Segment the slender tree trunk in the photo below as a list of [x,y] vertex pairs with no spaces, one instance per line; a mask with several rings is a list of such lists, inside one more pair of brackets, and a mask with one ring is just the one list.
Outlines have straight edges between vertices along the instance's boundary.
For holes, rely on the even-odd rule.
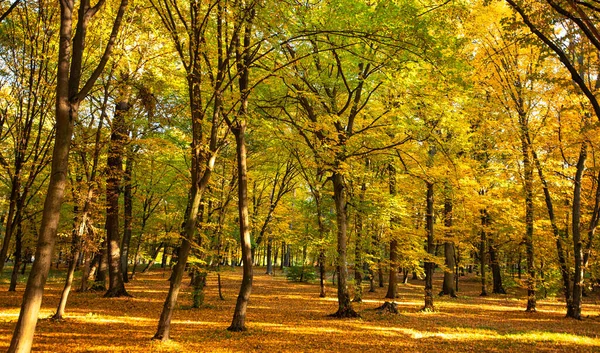
[[121,246],[121,269],[123,281],[127,283],[129,279],[128,272],[128,261],[132,232],[133,210],[133,187],[132,183],[133,163],[133,152],[129,150],[124,176],[124,228]]
[[356,228],[355,251],[355,283],[354,302],[362,302],[362,295],[363,291],[362,286],[363,273],[362,244],[364,235],[363,234],[363,218],[362,209],[363,207],[366,189],[366,183],[363,182],[361,186],[361,190],[359,198],[359,202],[361,206],[356,213]]
[[233,331],[246,331],[245,322],[248,302],[252,288],[253,275],[251,245],[251,238],[249,216],[248,212],[247,177],[247,167],[245,137],[245,122],[240,121],[231,129],[235,136],[238,168],[238,204],[240,235],[243,269],[243,273],[242,282],[238,296],[231,325],[226,330]]
[[16,225],[15,249],[14,256],[13,268],[11,276],[11,279],[8,291],[13,291],[12,292],[16,291],[16,287],[18,280],[18,272],[22,263],[25,269],[26,264],[29,259],[23,259],[22,252],[22,226],[20,221]]
[[144,226],[142,226],[142,228],[140,232],[136,246],[136,248],[133,261],[133,265],[130,277],[130,280],[134,280],[136,272],[138,263],[139,261],[139,252],[143,237],[144,233]]
[[[89,196],[93,195],[91,189],[86,198],[82,215],[79,215],[79,208],[76,204],[74,208],[75,219],[74,222],[75,228],[72,233],[71,255],[69,260],[69,264],[65,281],[65,285],[62,292],[57,309],[52,318],[55,320],[61,320],[65,314],[65,310],[72,285],[75,271],[79,259],[84,231],[87,220],[87,214],[89,207],[88,201],[92,201]],[[79,183],[82,180],[78,180]]]
[[574,272],[573,285],[572,318],[581,320],[581,313],[583,286],[584,274],[583,257],[583,242],[581,238],[581,184],[583,173],[585,169],[585,162],[587,155],[587,146],[584,141],[580,151],[574,183],[573,201],[572,210],[572,233],[574,248]]
[[[433,223],[434,219],[434,196],[433,191],[434,184],[430,182],[427,182],[427,210],[426,219],[427,241],[427,251],[430,256],[432,256],[435,249],[434,240],[434,227]],[[425,261],[425,303],[422,311],[434,311],[435,309],[433,301],[433,281],[434,263],[431,261]]]
[[[207,178],[202,178],[202,184],[200,184],[197,172],[199,171],[196,166],[199,160],[195,160],[192,169],[192,182],[190,194],[189,206],[186,211],[186,220],[183,233],[184,237],[182,243],[177,252],[178,260],[174,267],[171,275],[169,279],[170,283],[169,291],[165,300],[159,321],[157,331],[153,337],[154,340],[166,341],[170,339],[170,325],[172,316],[178,297],[189,254],[191,248],[190,239],[193,239],[196,228],[199,207],[201,202],[203,192],[209,179]],[[195,143],[191,148],[195,150]]]
[[479,255],[480,266],[481,284],[481,291],[480,296],[488,296],[487,289],[486,260],[487,233],[487,229],[489,217],[487,210],[483,209],[481,212],[481,222],[482,228],[480,232]]
[[[397,248],[398,244],[397,239],[393,238],[390,242],[390,258],[389,275],[388,290],[385,297],[394,300],[397,296],[398,263],[398,259]],[[396,171],[393,165],[389,163],[388,167],[389,175],[389,190],[391,198],[396,196]],[[397,221],[393,216],[390,222],[390,227],[392,231],[392,237],[394,237],[394,229]]]
[[393,239],[390,243],[390,260],[389,275],[388,290],[385,297],[391,299],[395,299],[397,295],[397,276],[398,278],[397,263],[398,259],[397,254],[397,240]]
[[533,182],[533,167],[531,161],[531,147],[526,137],[528,136],[528,128],[525,114],[520,113],[519,116],[519,123],[521,131],[521,136],[524,176],[523,174],[526,212],[525,217],[526,228],[524,240],[526,249],[527,269],[528,274],[527,283],[527,312],[536,312],[536,295],[535,291],[536,283],[536,275],[534,259],[534,254],[533,233],[534,229]]
[[441,294],[455,298],[456,296],[454,284],[455,252],[454,243],[449,238],[453,237],[451,229],[453,221],[453,205],[450,186],[449,182],[447,180],[445,187],[444,214],[444,224],[446,228],[446,240],[444,243],[445,264],[447,268],[444,272],[443,286]]
[[285,259],[286,245],[285,241],[282,241],[281,250],[281,255],[280,270],[284,270],[282,269],[286,266],[285,262]]
[[5,263],[8,253],[10,247],[10,243],[15,226],[14,221],[20,186],[20,178],[19,180],[20,171],[15,167],[15,174],[11,181],[11,190],[9,198],[9,210],[8,212],[4,236],[1,250],[0,251],[0,274],[5,266]]
[[326,297],[325,284],[326,278],[326,271],[325,264],[326,258],[325,251],[322,247],[319,252],[318,264],[319,268],[320,286],[320,293],[319,297],[324,298]]
[[[544,175],[542,167],[536,152],[532,149],[534,162],[541,182],[543,187],[545,201],[555,240],[560,270],[563,283],[563,291],[567,308],[567,317],[573,317],[573,309],[572,294],[569,271],[566,258],[566,254],[563,246],[563,242],[566,242],[565,234],[559,230],[557,224],[554,212],[553,204],[548,185]],[[600,195],[597,191],[597,200]],[[528,139],[529,145],[531,143],[528,137]]]
[[267,255],[266,253],[267,261],[267,265],[266,274],[271,275],[273,275],[273,264],[272,247],[272,243],[273,241],[271,237],[269,237],[267,243]]
[[[71,259],[70,259],[64,287],[62,292],[56,312],[52,317],[55,320],[62,320],[65,313],[66,306],[72,285],[75,271],[79,258],[81,245],[80,236],[74,234],[74,238],[72,244]],[[79,234],[79,229],[75,231]],[[82,225],[79,227],[83,227],[83,223]]]
[[151,254],[151,257],[148,263],[142,271],[142,273],[146,273],[151,267],[155,262],[155,260],[158,255],[158,254],[162,248],[166,245],[165,242],[161,242],[155,249]]

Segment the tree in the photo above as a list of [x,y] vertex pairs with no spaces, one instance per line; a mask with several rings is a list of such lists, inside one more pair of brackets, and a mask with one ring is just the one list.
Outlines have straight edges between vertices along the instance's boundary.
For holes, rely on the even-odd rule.
[[87,28],[91,19],[99,10],[106,1],[102,0],[92,7],[89,0],[84,0],[80,5],[76,20],[77,24],[74,38],[72,34],[74,0],[61,0],[60,5],[61,9],[60,38],[56,93],[56,130],[50,177],[35,256],[35,260],[27,284],[17,324],[9,348],[9,352],[30,352],[44,288],[52,258],[52,256],[68,170],[68,159],[74,123],[77,119],[77,112],[80,104],[87,95],[102,72],[111,53],[128,1],[122,0],[103,54],[97,66],[85,84],[80,88],[82,61]]

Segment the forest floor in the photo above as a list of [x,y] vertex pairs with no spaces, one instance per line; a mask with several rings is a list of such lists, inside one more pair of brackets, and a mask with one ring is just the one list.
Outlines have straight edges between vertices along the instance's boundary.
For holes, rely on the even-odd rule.
[[[62,286],[63,272],[53,272],[49,278],[33,346],[35,352],[434,352],[600,352],[600,298],[595,294],[585,299],[583,321],[564,319],[564,303],[555,299],[538,300],[538,313],[524,312],[525,294],[521,289],[510,289],[508,295],[493,295],[479,298],[480,286],[474,274],[461,278],[459,298],[435,297],[436,312],[426,313],[419,311],[423,304],[423,281],[417,280],[399,286],[399,314],[380,314],[373,310],[384,302],[385,287],[371,294],[365,286],[363,303],[353,303],[362,318],[342,320],[326,317],[337,310],[336,292],[330,280],[327,285],[327,298],[319,298],[319,284],[290,283],[278,270],[275,276],[264,275],[264,268],[255,269],[254,284],[246,319],[248,331],[240,333],[227,332],[241,280],[241,270],[222,272],[224,301],[220,300],[217,293],[216,274],[208,275],[204,307],[191,309],[191,288],[185,284],[172,322],[170,343],[151,341],[168,287],[169,272],[159,269],[138,276],[127,288],[134,298],[103,299],[101,293],[72,293],[67,309],[66,319],[58,322],[48,319],[55,310]],[[18,315],[24,284],[20,284],[17,292],[7,292],[8,284],[3,279],[0,283],[0,351],[6,351]],[[436,273],[435,292],[441,287],[441,273]]]

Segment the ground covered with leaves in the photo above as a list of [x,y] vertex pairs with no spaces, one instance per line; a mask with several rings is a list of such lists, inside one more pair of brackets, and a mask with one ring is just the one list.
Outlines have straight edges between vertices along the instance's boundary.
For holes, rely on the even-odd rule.
[[[329,280],[326,298],[319,298],[319,285],[288,282],[283,275],[267,276],[261,268],[255,270],[255,280],[247,317],[248,331],[239,333],[225,331],[230,323],[241,278],[240,270],[223,272],[224,300],[218,298],[216,274],[208,274],[205,302],[201,308],[192,308],[191,287],[185,286],[172,322],[171,333],[172,341],[166,343],[151,341],[168,287],[169,272],[159,269],[140,275],[126,287],[134,298],[104,299],[101,292],[73,293],[70,299],[65,320],[55,321],[48,319],[55,310],[62,286],[62,273],[55,273],[49,279],[33,347],[36,352],[354,352],[503,352],[507,351],[532,352],[600,352],[600,299],[594,293],[585,299],[583,321],[564,318],[564,303],[554,299],[538,300],[538,313],[524,312],[525,296],[521,290],[511,288],[508,295],[479,296],[478,280],[474,275],[462,277],[459,298],[436,298],[436,312],[418,312],[423,302],[423,282],[419,280],[399,285],[398,314],[378,313],[375,309],[384,303],[385,287],[371,294],[365,286],[363,302],[354,304],[361,318],[341,320],[327,317],[337,309],[335,289]],[[0,286],[0,350],[6,350],[17,319],[23,288],[22,284],[16,293],[7,292],[8,285],[3,282]],[[440,288],[440,274],[436,274],[435,288]]]

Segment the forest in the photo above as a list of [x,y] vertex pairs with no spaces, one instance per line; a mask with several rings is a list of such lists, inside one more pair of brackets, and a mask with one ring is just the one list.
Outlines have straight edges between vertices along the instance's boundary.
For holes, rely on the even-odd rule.
[[0,349],[10,352],[383,352],[505,352],[600,352],[600,240],[595,235],[600,219],[600,156],[595,153],[600,144],[600,0],[0,0]]

